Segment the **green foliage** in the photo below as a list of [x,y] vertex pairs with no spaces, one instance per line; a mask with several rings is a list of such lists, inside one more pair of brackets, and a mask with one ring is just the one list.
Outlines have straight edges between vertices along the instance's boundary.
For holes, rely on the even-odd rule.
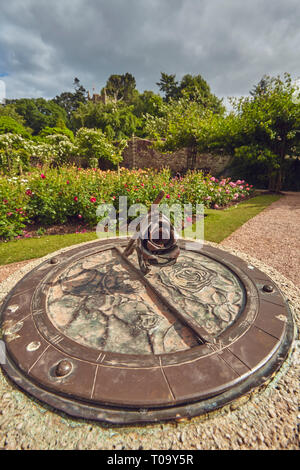
[[62,127],[46,127],[40,131],[38,135],[41,137],[45,137],[51,135],[63,135],[69,138],[71,142],[74,142],[74,135],[72,131],[66,127],[60,128]]
[[[252,192],[252,188],[243,181],[232,182],[229,178],[220,180],[208,176],[204,177],[201,172],[190,172],[183,178],[172,178],[169,170],[156,171],[152,170],[128,170],[123,168],[118,171],[102,171],[96,168],[84,170],[73,167],[44,168],[36,169],[20,177],[0,177],[0,237],[6,239],[22,234],[24,226],[32,222],[44,226],[64,223],[68,221],[75,221],[95,226],[99,220],[96,213],[97,206],[102,203],[113,203],[118,210],[118,196],[127,196],[129,205],[137,203],[145,204],[149,208],[159,191],[164,189],[166,196],[163,202],[167,204],[202,203],[207,207],[216,208],[245,199]],[[82,139],[88,134],[82,133]]]
[[135,79],[131,73],[126,73],[122,75],[111,75],[107,81],[105,88],[106,93],[115,103],[122,100],[126,103],[129,103],[133,95],[136,88],[136,83]]
[[[135,78],[129,73],[121,75],[111,75],[102,91],[108,101],[95,102],[87,101],[87,92],[78,79],[74,78],[74,92],[64,92],[53,100],[29,99],[7,100],[7,105],[0,105],[0,169],[7,174],[18,174],[28,170],[31,164],[54,166],[69,164],[77,157],[84,158],[86,166],[97,166],[100,157],[115,164],[121,161],[121,152],[126,140],[134,135],[154,139],[156,147],[164,152],[171,152],[183,147],[189,148],[189,167],[193,167],[197,152],[225,153],[234,156],[233,171],[241,178],[245,173],[251,177],[251,172],[259,175],[255,181],[264,185],[268,178],[270,190],[279,191],[283,184],[290,184],[294,188],[298,187],[289,173],[294,166],[297,170],[298,160],[291,160],[300,153],[300,91],[293,85],[290,75],[285,74],[284,78],[264,76],[250,92],[250,96],[231,100],[233,110],[225,115],[221,100],[211,93],[210,87],[201,75],[185,74],[179,83],[175,75],[161,74],[161,80],[157,83],[165,98],[150,91],[137,92]],[[76,139],[66,124],[78,131]],[[116,140],[120,142],[119,146],[112,145]]]
[[71,119],[72,115],[78,108],[81,103],[87,103],[87,92],[85,88],[81,85],[79,79],[75,77],[73,85],[76,91],[72,92],[64,92],[54,98],[53,101],[55,103],[65,110],[69,126],[71,124]]
[[[145,129],[147,134],[156,141],[156,146],[161,150],[165,152],[173,151],[180,148],[197,146],[200,141],[199,137],[201,133],[200,128],[202,123],[205,123],[210,113],[204,110],[202,106],[195,102],[190,102],[187,98],[183,98],[177,101],[170,100],[170,102],[162,105],[161,109],[162,117],[153,116],[148,114],[146,117]],[[203,135],[201,138],[203,143]]]
[[176,81],[175,77],[177,76],[174,74],[168,74],[161,72],[161,76],[160,81],[155,84],[159,87],[159,88],[164,94],[164,99],[167,103],[168,102],[172,99],[178,99],[179,97],[179,90],[178,81]]
[[104,159],[116,164],[122,160],[122,152],[127,144],[125,140],[120,142],[117,147],[111,143],[103,132],[99,129],[93,129],[81,128],[77,133],[75,141],[78,155],[84,157],[89,167],[98,167],[98,163],[99,159]]
[[0,116],[8,116],[12,118],[17,122],[23,126],[25,126],[25,120],[22,116],[17,113],[14,105],[13,104],[9,104],[3,105],[0,104]]
[[30,138],[31,136],[27,129],[21,124],[13,118],[14,117],[4,115],[0,115],[0,134],[17,134],[25,138]]
[[[95,231],[87,232],[85,228],[82,230],[78,226],[78,231],[72,234],[43,236],[40,238],[28,238],[29,234],[25,234],[25,239],[19,240],[15,240],[0,244],[0,264],[4,265],[10,263],[39,258],[53,252],[68,246],[89,241],[96,240],[97,236]],[[220,211],[209,209],[206,210],[205,226],[205,240],[219,243],[248,220],[256,215],[272,203],[278,200],[279,196],[265,195],[267,196],[258,196],[231,208]]]
[[289,165],[287,157],[299,154],[300,148],[300,121],[299,90],[293,84],[289,74],[285,74],[284,79],[268,77],[264,77],[253,90],[250,96],[231,100],[233,111],[226,115],[222,113],[215,113],[212,103],[205,107],[205,101],[197,100],[197,92],[206,99],[209,95],[209,87],[200,76],[193,77],[187,74],[182,80],[182,92],[186,98],[177,101],[169,100],[162,117],[147,116],[146,127],[147,132],[158,142],[158,147],[165,151],[171,151],[184,147],[189,147],[202,151],[218,152],[222,151],[232,155],[237,159],[242,160],[249,166],[250,162],[257,164],[267,172],[269,181],[269,189],[276,192],[280,191],[285,174]]
[[55,127],[58,120],[61,119],[65,122],[67,117],[66,111],[57,104],[52,100],[47,101],[43,98],[31,99],[24,98],[16,100],[10,100],[14,105],[17,112],[19,114],[25,119],[26,125],[33,129],[34,133],[37,134],[45,127]]
[[2,134],[0,137],[0,168],[4,173],[12,175],[19,173],[29,168],[30,150],[30,143],[25,139],[21,136],[17,134]]
[[0,178],[0,237],[3,239],[10,239],[19,235],[23,235],[23,231],[26,225],[29,221],[28,214],[26,214],[24,204],[26,207],[26,197],[25,190],[28,180],[23,178],[12,177],[10,178]]
[[51,134],[45,137],[45,143],[51,147],[53,158],[51,162],[53,166],[68,165],[78,153],[78,149],[74,143],[73,144],[74,138],[70,140],[67,135],[61,134]]
[[222,103],[222,99],[218,99],[213,93],[212,95],[210,88],[208,84],[201,75],[197,75],[193,76],[189,74],[185,74],[182,79],[179,88],[179,94],[186,97],[191,101],[195,101],[204,107],[211,110],[215,113],[224,113],[225,109]]
[[269,88],[271,84],[270,77],[268,76],[263,76],[262,78],[257,85],[254,86],[252,90],[250,90],[250,95],[254,97],[261,96],[267,93]]
[[169,75],[165,73],[161,73],[161,79],[157,84],[162,92],[164,93],[164,101],[169,102],[172,100],[178,100],[185,98],[192,102],[196,102],[204,108],[212,110],[215,113],[224,113],[225,109],[222,103],[222,99],[219,99],[212,93],[208,84],[200,74],[194,76],[190,74],[184,75],[180,83],[175,79],[176,75],[174,74]]
[[161,115],[161,108],[163,105],[163,100],[161,96],[151,91],[146,90],[141,94],[136,94],[132,99],[130,104],[133,106],[133,113],[139,118],[143,117],[143,115],[148,114],[155,116]]
[[73,143],[69,140],[67,136],[58,134],[53,135],[49,135],[43,138],[39,137],[29,140],[17,134],[4,134],[0,136],[0,168],[2,172],[11,175],[16,175],[29,170],[32,165],[55,166],[63,164],[70,163],[71,157],[76,155],[76,148]]
[[286,191],[300,191],[300,159],[299,157],[297,158],[291,158],[286,162],[286,166],[285,177],[284,177],[282,189]]
[[123,103],[118,103],[118,104],[110,102],[106,104],[101,102],[97,103],[90,102],[80,105],[78,109],[74,114],[74,121],[77,128],[84,127],[88,128],[101,129],[110,140],[118,140],[131,137],[137,130],[141,124],[141,120],[136,117],[133,113],[133,106],[129,106]]
[[289,74],[285,74],[283,80],[279,77],[265,77],[253,91],[252,96],[233,101],[240,128],[240,134],[243,138],[243,144],[235,152],[236,156],[245,159],[264,163],[268,167],[269,189],[278,192],[281,188],[287,164],[286,157],[299,154],[300,148],[300,106],[295,98],[299,95],[299,91],[293,84]]

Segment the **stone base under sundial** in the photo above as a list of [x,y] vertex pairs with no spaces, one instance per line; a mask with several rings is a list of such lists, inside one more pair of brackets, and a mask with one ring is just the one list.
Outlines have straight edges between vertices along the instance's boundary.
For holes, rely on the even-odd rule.
[[255,388],[271,377],[287,357],[293,338],[294,329],[291,314],[279,289],[266,274],[237,257],[213,247],[190,242],[187,250],[185,240],[179,241],[181,253],[175,265],[159,269],[153,268],[145,278],[139,271],[137,257],[133,254],[127,261],[121,253],[129,240],[121,238],[104,240],[70,249],[43,263],[26,275],[8,295],[1,309],[1,321],[7,355],[3,369],[17,385],[43,402],[72,416],[116,423],[137,423],[196,416],[218,408]]

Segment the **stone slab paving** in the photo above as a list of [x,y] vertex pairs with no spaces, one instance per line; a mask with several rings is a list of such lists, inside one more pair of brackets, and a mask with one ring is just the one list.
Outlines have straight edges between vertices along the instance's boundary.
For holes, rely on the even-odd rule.
[[[4,375],[0,373],[0,449],[103,449],[114,450],[149,449],[153,450],[184,449],[207,450],[230,449],[299,449],[299,437],[297,430],[299,395],[300,350],[298,332],[295,332],[295,340],[289,357],[280,371],[269,384],[213,413],[189,420],[154,424],[142,426],[111,426],[71,419],[44,406],[17,390]],[[268,274],[280,287],[290,306],[299,330],[300,320],[300,290],[295,285],[298,279],[296,275],[299,265],[293,264],[294,269],[287,269],[285,253],[288,259],[299,241],[291,219],[299,214],[300,195],[289,195],[278,201],[239,229],[240,235],[235,242],[235,233],[222,243],[222,248],[244,259]],[[0,294],[2,298],[25,274],[35,266],[54,254],[17,266],[6,267],[5,278],[0,285]],[[269,234],[269,243],[265,245],[265,250],[269,250],[270,256],[265,252],[261,244],[264,229],[269,219],[269,227],[275,227]],[[285,239],[287,250],[282,249],[278,243],[277,257],[272,251],[274,237],[278,241]],[[252,222],[258,231],[254,239],[248,224]],[[249,236],[248,243],[243,228]],[[295,234],[289,241],[289,234]],[[258,247],[257,253],[248,250],[253,250]]]

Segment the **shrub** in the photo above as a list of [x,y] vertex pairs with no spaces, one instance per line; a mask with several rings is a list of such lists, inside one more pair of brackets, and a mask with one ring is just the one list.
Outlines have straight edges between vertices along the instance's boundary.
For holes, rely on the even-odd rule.
[[172,178],[169,170],[165,169],[161,171],[151,170],[130,170],[123,168],[119,171],[102,171],[96,168],[84,170],[74,167],[46,168],[42,170],[36,169],[24,177],[0,177],[0,238],[10,238],[20,234],[27,223],[34,222],[44,226],[75,221],[95,226],[99,220],[95,212],[100,203],[113,203],[118,210],[118,196],[128,196],[128,206],[138,203],[144,204],[149,208],[151,204],[161,189],[165,191],[166,196],[164,200],[166,204],[202,203],[207,207],[215,208],[222,207],[230,203],[242,200],[252,193],[252,188],[242,180],[232,181],[228,178],[219,180],[210,176],[205,176],[200,172],[189,172],[184,178]]
[[72,131],[66,127],[62,128],[58,127],[45,127],[40,131],[38,135],[41,137],[45,137],[53,135],[62,135],[68,137],[71,142],[74,142],[74,135]]
[[0,187],[0,237],[3,239],[10,239],[23,234],[23,230],[30,220],[26,211],[26,191],[28,180],[24,178],[13,177],[9,178],[3,178],[2,176]]
[[30,138],[31,136],[27,129],[21,124],[11,117],[10,116],[0,115],[0,134],[17,134],[24,138]]
[[121,154],[126,145],[126,141],[124,140],[120,142],[118,148],[117,148],[111,143],[103,132],[99,129],[95,129],[81,128],[77,133],[75,143],[77,147],[77,154],[85,159],[87,167],[98,167],[98,163],[99,159],[104,159],[116,164],[122,160]]
[[58,134],[48,135],[45,139],[46,143],[51,146],[53,157],[52,164],[53,162],[54,166],[67,164],[71,162],[72,158],[77,155],[78,149],[70,139],[66,135]]
[[4,134],[0,136],[0,168],[4,173],[8,173],[12,175],[16,174],[29,169],[31,149],[31,143],[18,134]]

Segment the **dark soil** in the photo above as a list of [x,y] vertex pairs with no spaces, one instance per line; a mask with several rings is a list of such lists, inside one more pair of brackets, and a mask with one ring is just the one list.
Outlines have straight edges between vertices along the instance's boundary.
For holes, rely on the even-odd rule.
[[55,225],[48,227],[42,227],[37,224],[28,225],[24,231],[24,236],[21,236],[21,238],[29,238],[42,236],[49,235],[62,235],[74,233],[82,233],[91,232],[95,231],[95,227],[91,227],[87,225],[75,223],[68,222],[60,225]]

